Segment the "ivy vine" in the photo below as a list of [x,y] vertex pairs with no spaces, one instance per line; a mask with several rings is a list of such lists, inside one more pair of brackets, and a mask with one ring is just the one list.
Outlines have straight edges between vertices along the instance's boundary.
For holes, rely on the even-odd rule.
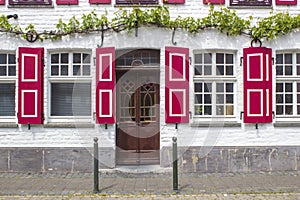
[[261,18],[260,17],[254,25],[252,16],[246,19],[244,19],[238,16],[235,11],[227,8],[221,8],[217,10],[211,5],[208,15],[202,18],[186,17],[179,16],[175,19],[171,19],[168,8],[164,6],[161,6],[149,9],[143,9],[135,7],[129,10],[120,8],[119,10],[114,13],[114,17],[110,21],[107,17],[107,13],[100,16],[100,17],[93,11],[88,14],[83,14],[79,20],[75,16],[71,17],[67,22],[64,22],[60,19],[57,24],[55,30],[38,32],[32,24],[28,25],[24,30],[18,25],[13,25],[5,15],[0,16],[0,32],[4,32],[19,35],[23,38],[31,42],[35,42],[38,38],[41,41],[50,39],[50,40],[54,41],[58,40],[67,35],[82,34],[87,34],[95,32],[101,32],[111,30],[117,32],[123,31],[125,30],[130,31],[142,26],[156,26],[170,30],[181,29],[195,34],[204,29],[215,29],[230,36],[234,36],[243,34],[248,36],[255,40],[260,39],[270,40],[275,38],[280,35],[285,35],[300,27],[300,15],[291,16],[287,13],[280,12],[278,13],[271,12],[269,17]]

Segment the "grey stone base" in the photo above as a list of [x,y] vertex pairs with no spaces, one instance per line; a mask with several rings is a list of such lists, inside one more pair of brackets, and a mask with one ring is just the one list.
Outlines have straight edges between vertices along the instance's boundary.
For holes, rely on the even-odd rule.
[[[277,171],[294,171],[300,170],[300,146],[276,146],[264,147],[261,146],[257,147],[178,147],[178,167],[181,172],[205,172],[212,173],[241,172]],[[172,149],[168,147],[162,149],[161,156],[161,166],[166,167],[171,166],[172,153]]]
[[[0,148],[0,171],[10,172],[14,171],[15,172],[48,172],[52,171],[57,172],[93,172],[93,154],[92,156],[93,149],[81,148]],[[115,168],[115,154],[113,148],[99,148],[99,168]]]

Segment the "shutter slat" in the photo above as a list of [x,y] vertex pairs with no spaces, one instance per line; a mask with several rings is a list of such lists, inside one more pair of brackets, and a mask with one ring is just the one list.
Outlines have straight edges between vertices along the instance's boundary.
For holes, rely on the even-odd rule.
[[115,51],[114,47],[109,47],[105,48],[100,48],[96,49],[96,123],[101,124],[111,124],[115,123],[115,96],[114,92],[115,86]]
[[19,47],[19,74],[18,81],[19,85],[18,98],[18,124],[43,124],[43,115],[42,117],[43,109],[43,74],[44,76],[42,59],[44,55],[44,48],[31,48]]
[[188,98],[189,94],[189,69],[188,71],[189,63],[189,48],[169,47],[165,47],[165,68],[166,66],[165,75],[165,100],[166,108],[165,106],[166,114],[165,119],[167,123],[189,123],[189,102]]
[[245,48],[243,53],[244,61],[244,123],[267,123],[272,122],[272,59],[272,50],[268,48],[262,47],[251,47],[249,48]]

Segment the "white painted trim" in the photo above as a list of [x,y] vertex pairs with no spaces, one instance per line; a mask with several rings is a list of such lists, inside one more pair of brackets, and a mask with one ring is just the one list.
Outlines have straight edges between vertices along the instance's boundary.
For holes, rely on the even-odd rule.
[[[22,62],[21,68],[22,66],[22,82],[37,82],[38,80],[38,56],[37,54],[33,54],[23,53],[22,55],[21,64]],[[24,75],[25,75],[24,71],[25,67],[24,62],[25,64],[24,59],[25,61],[25,56],[30,57],[34,57],[35,59],[35,67],[34,65],[35,69],[34,68],[35,72],[35,76],[34,79],[25,79]]]
[[269,81],[269,56],[270,55],[266,54],[266,81]]
[[[174,117],[185,117],[186,115],[186,89],[170,89],[169,92],[169,109],[170,113],[169,116]],[[182,92],[183,94],[183,113],[181,114],[173,114],[173,110],[172,108],[173,106],[172,101],[173,103],[172,94],[174,92]]]
[[[112,90],[106,90],[100,89],[99,92],[99,117],[112,117],[112,113],[113,115],[112,110]],[[105,93],[103,92],[109,93],[109,100],[110,98],[109,105],[109,114],[107,115],[108,114],[104,115],[102,113],[102,93]]]
[[269,89],[266,89],[266,116],[269,116],[270,115],[269,110],[269,99],[270,101],[269,96]]
[[[22,90],[21,93],[22,93],[21,96],[21,117],[37,117],[37,103],[38,105],[37,98],[38,90]],[[24,112],[24,108],[26,105],[24,103],[24,94],[27,93],[34,93],[35,97],[35,103],[34,101],[35,110],[34,115],[25,115]]]
[[[112,81],[112,61],[113,63],[112,57],[112,53],[109,53],[105,54],[101,54],[97,55],[99,56],[99,81]],[[107,80],[106,77],[104,80],[102,77],[102,72],[103,74],[102,68],[103,70],[102,61],[102,57],[106,57],[107,55],[109,58],[109,64],[110,62],[109,69],[110,76]]]
[[[263,81],[263,54],[261,53],[257,53],[255,54],[248,54],[247,57],[247,81]],[[254,57],[255,56],[259,56],[260,58],[260,78],[250,78],[250,57]]]
[[[185,59],[186,61],[186,56],[185,54],[177,53],[170,53],[169,56],[169,80],[172,81],[186,81],[185,76],[186,78],[186,64]],[[172,73],[173,69],[172,56],[181,56],[183,59],[183,64],[182,62],[183,70],[182,78],[173,78]]]
[[[263,102],[263,89],[248,89],[247,92],[247,116],[251,116],[255,117],[256,115],[256,117],[263,116],[264,111]],[[250,111],[250,93],[252,92],[260,92],[260,95],[261,99],[260,97],[261,110],[260,114],[251,114]],[[257,103],[259,103],[258,101]]]

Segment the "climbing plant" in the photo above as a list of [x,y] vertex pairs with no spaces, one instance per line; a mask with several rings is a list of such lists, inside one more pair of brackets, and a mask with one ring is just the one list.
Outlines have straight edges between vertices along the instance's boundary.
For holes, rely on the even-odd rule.
[[258,19],[256,23],[253,23],[253,18],[251,17],[244,19],[238,16],[235,11],[227,8],[221,8],[217,10],[211,5],[208,15],[202,18],[186,17],[179,16],[175,19],[171,19],[168,8],[164,6],[160,6],[149,9],[143,9],[136,7],[129,10],[120,8],[119,10],[114,13],[114,16],[110,21],[107,17],[107,13],[99,16],[93,11],[88,14],[83,14],[79,20],[76,16],[71,17],[68,21],[59,20],[54,30],[38,32],[33,24],[28,25],[24,30],[19,26],[11,24],[8,18],[4,15],[0,16],[0,32],[4,32],[19,35],[23,38],[31,42],[35,42],[38,38],[41,41],[48,39],[53,41],[58,40],[67,35],[82,34],[87,34],[95,32],[113,31],[118,32],[126,30],[130,31],[142,26],[155,26],[171,30],[182,29],[191,33],[197,33],[202,30],[207,29],[215,29],[230,36],[240,35],[243,34],[255,39],[261,39],[270,40],[275,38],[280,35],[285,35],[300,27],[300,15],[291,16],[287,13],[280,12],[278,13],[271,12],[268,17]]

